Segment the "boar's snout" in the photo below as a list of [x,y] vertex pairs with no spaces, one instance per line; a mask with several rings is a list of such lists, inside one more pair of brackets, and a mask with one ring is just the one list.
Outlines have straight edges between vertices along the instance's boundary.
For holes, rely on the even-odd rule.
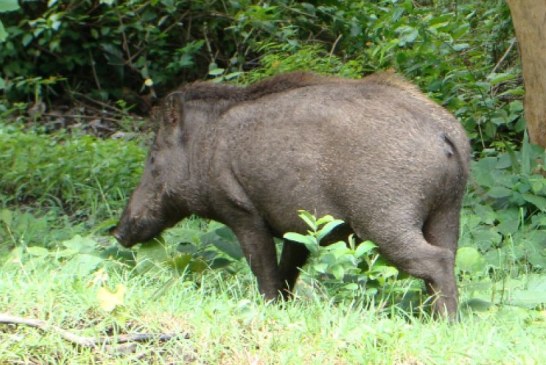
[[158,236],[165,227],[164,223],[153,219],[147,220],[136,220],[124,217],[123,216],[118,225],[111,230],[111,233],[122,246],[127,247],[131,247],[136,244],[149,241]]
[[119,224],[111,229],[110,228],[110,233],[122,246],[126,247],[130,247],[135,244],[131,242],[127,239],[127,235]]
[[165,209],[150,210],[146,209],[139,209],[135,210],[131,202],[126,208],[117,226],[110,230],[110,234],[124,247],[131,247],[138,243],[143,243],[151,240],[160,235],[163,230],[172,226],[180,220],[178,216],[173,214],[166,214]]

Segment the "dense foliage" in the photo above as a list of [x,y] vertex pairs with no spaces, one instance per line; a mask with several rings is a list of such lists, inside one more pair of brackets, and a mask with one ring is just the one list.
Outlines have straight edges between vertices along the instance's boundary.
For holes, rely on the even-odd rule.
[[[162,1],[76,1],[64,0],[52,2],[40,1],[22,2],[22,7],[2,19],[8,35],[0,50],[2,88],[9,100],[65,102],[78,91],[103,100],[123,99],[146,110],[156,97],[184,82],[209,77],[225,80],[239,79],[246,82],[271,74],[294,69],[308,69],[354,77],[391,67],[404,74],[445,105],[463,121],[476,147],[482,148],[498,142],[519,141],[523,130],[520,73],[508,9],[503,0],[472,2],[388,0],[374,1],[304,1],[278,0],[269,2],[244,0]],[[243,73],[262,65],[262,70],[249,76]]]

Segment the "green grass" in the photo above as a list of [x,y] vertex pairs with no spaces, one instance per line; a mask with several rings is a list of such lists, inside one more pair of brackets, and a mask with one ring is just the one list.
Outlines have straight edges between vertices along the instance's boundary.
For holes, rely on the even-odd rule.
[[110,139],[103,140],[87,135],[79,136],[60,131],[50,134],[42,133],[32,130],[24,130],[18,125],[14,125],[0,123],[0,167],[2,171],[0,175],[0,197],[3,202],[12,205],[20,205],[59,210],[68,214],[74,219],[85,219],[92,217],[110,215],[112,209],[120,208],[124,204],[125,194],[136,185],[141,173],[146,149],[134,141],[122,141]]
[[22,316],[35,317],[82,335],[99,336],[107,332],[187,333],[189,338],[160,343],[139,344],[135,353],[122,355],[75,347],[54,333],[43,333],[33,328],[0,326],[0,363],[41,363],[73,364],[100,363],[117,364],[184,363],[207,364],[444,364],[542,364],[546,359],[546,312],[534,312],[506,306],[478,314],[466,314],[460,322],[454,324],[389,314],[348,301],[335,304],[317,291],[308,291],[283,307],[264,303],[256,292],[254,282],[248,270],[236,276],[226,276],[217,271],[208,271],[196,282],[179,279],[159,297],[153,298],[171,277],[170,273],[131,276],[127,270],[117,274],[112,272],[105,282],[110,288],[121,284],[127,288],[123,305],[111,313],[101,309],[97,296],[96,274],[76,277],[61,266],[45,270],[42,265],[20,265],[16,262],[7,262],[0,272],[0,311]]

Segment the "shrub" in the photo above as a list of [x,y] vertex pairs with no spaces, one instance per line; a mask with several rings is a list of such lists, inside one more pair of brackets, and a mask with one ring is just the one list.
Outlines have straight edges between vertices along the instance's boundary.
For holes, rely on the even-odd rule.
[[218,1],[211,0],[191,1],[85,1],[64,0],[51,2],[21,2],[22,8],[4,21],[9,36],[0,49],[2,87],[10,100],[55,101],[71,97],[74,90],[104,100],[123,99],[146,110],[156,97],[184,82],[210,77],[225,80],[236,79],[245,72],[260,68],[243,79],[247,81],[285,70],[308,69],[354,77],[391,67],[404,74],[460,118],[474,142],[474,147],[482,150],[501,138],[515,143],[521,139],[524,126],[520,99],[523,93],[515,43],[508,8],[503,0],[461,3],[397,0],[336,2],[277,0],[265,3],[246,0]]

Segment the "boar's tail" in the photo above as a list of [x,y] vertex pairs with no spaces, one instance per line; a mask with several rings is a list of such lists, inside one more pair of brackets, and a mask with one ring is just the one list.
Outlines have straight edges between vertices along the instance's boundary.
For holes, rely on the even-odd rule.
[[457,143],[446,133],[442,133],[442,138],[445,143],[445,150],[446,156],[450,159],[455,158],[458,170],[456,174],[459,178],[463,179],[462,183],[465,183],[469,173],[468,169],[470,153],[469,149],[470,147],[468,142],[465,137],[462,145]]

